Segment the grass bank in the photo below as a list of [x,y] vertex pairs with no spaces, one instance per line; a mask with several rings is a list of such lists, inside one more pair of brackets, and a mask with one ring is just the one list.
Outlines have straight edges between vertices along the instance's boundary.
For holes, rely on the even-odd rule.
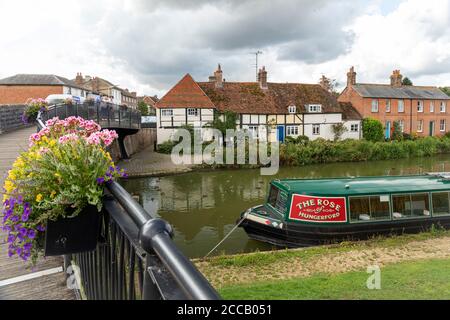
[[381,288],[376,290],[369,290],[366,284],[369,274],[364,270],[332,275],[316,275],[304,278],[296,278],[279,281],[269,281],[245,285],[230,286],[220,289],[220,293],[224,299],[450,299],[450,258],[445,259],[432,259],[404,262],[385,266],[381,268]]
[[366,241],[346,242],[338,244],[305,248],[235,255],[228,256],[224,255],[210,258],[205,260],[196,260],[195,263],[200,270],[212,283],[215,287],[219,289],[237,286],[252,286],[259,283],[286,281],[292,279],[319,276],[324,274],[333,275],[354,271],[366,270],[367,266],[376,264],[382,266],[414,260],[450,258],[450,231],[437,229],[418,234],[387,237],[378,237]]
[[418,138],[414,140],[410,140],[379,142],[373,142],[365,140],[355,140],[349,139],[335,142],[322,139],[318,139],[311,141],[300,140],[297,144],[295,140],[281,145],[280,150],[280,164],[287,166],[297,166],[311,164],[337,162],[349,162],[379,160],[386,160],[421,157],[427,157],[441,154],[450,153],[450,139],[445,137],[432,137]]

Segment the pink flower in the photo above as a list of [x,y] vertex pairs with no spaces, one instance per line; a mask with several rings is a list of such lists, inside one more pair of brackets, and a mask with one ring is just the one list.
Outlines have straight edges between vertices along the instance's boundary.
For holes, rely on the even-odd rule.
[[76,141],[80,138],[79,137],[78,135],[74,133],[70,133],[60,137],[59,139],[59,143],[64,144],[71,141]]

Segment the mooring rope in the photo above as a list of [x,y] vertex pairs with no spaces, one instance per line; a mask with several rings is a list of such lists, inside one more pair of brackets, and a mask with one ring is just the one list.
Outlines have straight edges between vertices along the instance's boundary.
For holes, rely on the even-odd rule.
[[226,234],[222,240],[207,253],[203,258],[204,259],[206,258],[220,246],[231,234],[235,230],[239,227],[240,224],[244,221],[247,216],[247,213],[244,213],[243,216],[239,222],[232,228],[230,232]]

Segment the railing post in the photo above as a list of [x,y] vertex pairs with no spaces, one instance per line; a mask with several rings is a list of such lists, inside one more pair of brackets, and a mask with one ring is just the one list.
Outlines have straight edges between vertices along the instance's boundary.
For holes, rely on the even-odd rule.
[[119,120],[119,127],[121,127],[121,107],[118,108]]
[[107,110],[108,120],[108,125],[110,128],[110,107],[109,103],[106,103]]
[[150,259],[147,253],[146,262],[146,266],[144,270],[143,289],[143,295],[142,299],[145,300],[161,300],[162,298],[159,289],[152,278],[150,273],[152,272],[149,269],[150,264],[149,261]]
[[96,105],[97,119],[97,123],[100,124],[100,111],[99,113],[100,104],[96,102],[94,102],[95,107]]

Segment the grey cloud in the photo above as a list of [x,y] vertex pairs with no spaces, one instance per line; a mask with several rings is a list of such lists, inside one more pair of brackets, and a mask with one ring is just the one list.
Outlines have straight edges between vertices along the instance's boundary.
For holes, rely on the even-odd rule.
[[158,88],[172,84],[186,72],[191,72],[202,80],[206,80],[218,61],[226,65],[226,71],[236,80],[243,75],[253,78],[252,61],[249,53],[255,49],[266,51],[277,47],[279,59],[303,61],[307,63],[316,63],[332,59],[345,52],[351,44],[351,37],[341,29],[351,22],[359,8],[352,8],[354,1],[306,0],[299,1],[289,0],[260,1],[254,0],[233,1],[229,0],[209,1],[154,1],[148,2],[140,1],[136,4],[136,14],[125,16],[121,10],[110,11],[102,18],[98,33],[98,37],[109,54],[126,62],[141,78]]

